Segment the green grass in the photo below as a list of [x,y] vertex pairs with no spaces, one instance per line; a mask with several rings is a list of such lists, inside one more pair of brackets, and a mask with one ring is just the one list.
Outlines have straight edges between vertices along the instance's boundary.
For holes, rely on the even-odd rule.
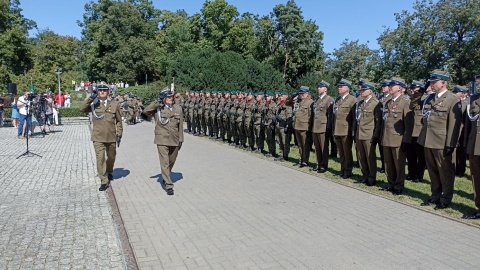
[[[467,220],[461,219],[462,215],[471,213],[476,210],[473,199],[473,189],[468,161],[466,173],[467,178],[462,178],[456,177],[455,182],[455,191],[452,203],[450,208],[442,210],[434,210],[434,206],[420,206],[421,203],[429,198],[431,194],[430,187],[430,178],[427,170],[425,171],[423,183],[416,183],[409,181],[405,181],[405,188],[402,195],[396,196],[388,192],[380,191],[379,188],[387,185],[387,181],[386,174],[381,173],[377,173],[377,185],[372,187],[361,184],[353,183],[357,180],[361,180],[361,171],[358,167],[353,169],[353,175],[351,179],[344,179],[336,176],[340,171],[340,164],[338,158],[333,158],[329,160],[329,167],[326,173],[320,174],[310,170],[316,165],[315,153],[311,151],[309,161],[309,166],[302,168],[295,167],[292,165],[298,163],[299,157],[299,153],[298,148],[291,147],[288,162],[278,162],[273,160],[273,158],[267,158],[262,155],[255,155],[257,156],[285,166],[290,167],[302,172],[306,173],[357,189],[361,190],[415,207],[430,212],[459,220],[463,222],[475,225],[480,225],[480,220]],[[377,147],[377,165],[380,170],[381,164],[379,152]],[[279,152],[278,143],[277,145],[277,155]],[[354,155],[354,161],[356,161],[355,153]],[[267,147],[265,143],[265,151]]]

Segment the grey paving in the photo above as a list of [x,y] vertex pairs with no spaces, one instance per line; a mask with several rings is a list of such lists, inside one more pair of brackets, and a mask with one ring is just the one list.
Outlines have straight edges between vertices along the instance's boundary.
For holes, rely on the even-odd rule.
[[0,129],[0,269],[123,269],[121,252],[117,243],[116,231],[111,216],[111,211],[105,192],[98,192],[99,179],[95,177],[93,146],[89,140],[90,132],[87,125],[65,126],[55,128],[59,132],[44,137],[34,137],[29,140],[31,151],[44,157],[27,157],[15,158],[26,150],[26,142],[17,138],[14,127]]
[[127,126],[116,164],[119,179],[113,181],[113,189],[140,269],[480,269],[480,230],[476,227],[469,226],[311,175],[305,174],[207,139],[185,135],[186,140],[174,168],[175,196],[167,196],[161,185],[159,161],[153,141],[153,126],[150,122],[134,126]]

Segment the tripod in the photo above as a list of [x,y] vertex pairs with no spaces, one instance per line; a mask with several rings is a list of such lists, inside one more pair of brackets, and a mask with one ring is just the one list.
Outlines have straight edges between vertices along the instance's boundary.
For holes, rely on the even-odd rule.
[[[29,156],[27,157],[34,156],[43,157],[39,155],[29,151],[29,142],[28,125],[27,126],[25,129],[26,141],[26,145],[27,147],[26,152],[25,152],[17,157],[16,159],[18,159],[23,156]],[[27,117],[26,122],[30,121],[31,123],[31,119],[32,113],[30,107],[30,102],[27,104],[26,105]]]

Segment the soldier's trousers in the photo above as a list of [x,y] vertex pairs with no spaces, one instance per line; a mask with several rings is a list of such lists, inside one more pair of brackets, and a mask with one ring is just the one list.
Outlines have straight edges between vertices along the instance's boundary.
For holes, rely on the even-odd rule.
[[223,119],[222,118],[220,123],[219,121],[220,130],[219,135],[220,133],[220,138],[223,140],[227,140],[229,143],[230,141],[228,136],[229,132],[229,126],[230,128],[229,122],[227,118]]
[[474,199],[475,205],[479,210],[480,208],[480,156],[474,155],[470,155],[469,158],[470,164],[470,168],[474,193]]
[[236,136],[235,140],[236,144],[240,144],[240,145],[245,147],[246,145],[247,139],[245,135],[245,132],[244,123],[240,121],[237,121],[236,124]]
[[313,133],[312,138],[313,136],[313,141],[315,149],[316,161],[318,168],[322,168],[326,170],[328,168],[329,150],[329,142],[327,136],[326,138],[326,133]]
[[431,181],[431,193],[432,191],[431,200],[439,200],[443,203],[450,204],[453,197],[454,189],[455,172],[454,165],[452,161],[452,155],[448,156],[444,156],[444,149],[438,149],[424,148],[427,167]]
[[254,139],[256,143],[257,149],[261,150],[262,152],[264,149],[264,142],[265,140],[264,129],[262,125],[258,124],[259,125],[254,125],[254,134],[255,138]]
[[269,153],[273,156],[276,156],[276,152],[275,135],[275,127],[270,125],[265,127],[265,135]]
[[201,119],[200,115],[196,114],[194,118],[195,132],[199,134],[201,133]]
[[157,147],[160,163],[162,179],[165,181],[165,187],[166,189],[173,188],[174,185],[171,179],[171,171],[175,163],[178,153],[178,146],[157,145]]
[[357,155],[362,173],[363,178],[368,180],[369,183],[374,183],[376,180],[377,167],[376,156],[376,148],[374,144],[371,144],[370,140],[357,140],[356,147],[357,145]]
[[108,184],[108,179],[107,175],[113,172],[113,169],[116,157],[116,143],[114,142],[110,143],[96,142],[94,140],[93,144],[96,156],[97,173],[101,180],[101,184]]
[[334,136],[336,145],[338,150],[341,167],[340,175],[341,174],[348,176],[348,177],[352,175],[353,166],[352,145],[352,139],[348,136]]
[[187,113],[185,118],[187,123],[187,129],[190,133],[192,130],[192,123],[191,119],[190,114]]
[[206,115],[201,115],[200,120],[201,129],[201,133],[204,135],[207,135],[207,120],[205,116]]
[[301,130],[295,130],[296,140],[297,138],[297,144],[299,151],[299,163],[304,163],[308,164],[309,159],[310,145],[307,133],[307,131]]
[[459,176],[460,175],[464,175],[466,170],[466,154],[465,150],[463,146],[458,146],[455,151],[455,160],[456,158],[455,165],[455,174]]
[[383,146],[384,155],[385,161],[385,169],[389,186],[394,188],[396,190],[402,191],[404,187],[405,177],[405,173],[406,153],[402,152],[400,147],[391,147]]
[[283,158],[288,158],[288,157],[290,150],[290,143],[292,134],[288,128],[282,127],[277,126],[275,130],[276,130],[276,136],[278,140],[280,150],[282,153]]
[[251,126],[249,121],[246,121],[244,125],[245,137],[246,142],[248,139],[248,147],[253,150],[255,145],[254,137],[253,132],[253,126],[252,124]]
[[384,169],[385,169],[385,162],[384,158],[383,145],[382,146],[379,142],[378,147],[380,155],[381,163],[381,168]]
[[407,157],[408,165],[407,164],[408,171],[408,175],[415,180],[416,179],[423,181],[424,173],[426,169],[425,155],[423,146],[417,144],[418,137],[412,137],[411,145],[407,153]]

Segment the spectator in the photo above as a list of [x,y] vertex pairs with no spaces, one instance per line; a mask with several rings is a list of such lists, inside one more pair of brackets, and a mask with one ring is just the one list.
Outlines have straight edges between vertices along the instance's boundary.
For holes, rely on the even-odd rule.
[[16,103],[18,108],[20,123],[18,127],[18,138],[20,139],[24,139],[26,135],[27,137],[30,127],[30,114],[29,112],[31,108],[30,107],[30,102],[29,100],[30,92],[26,91],[23,96],[19,97]]
[[60,93],[55,96],[55,101],[56,103],[58,108],[60,108],[64,107],[65,100],[65,96],[62,94]]
[[18,128],[19,122],[19,113],[18,108],[16,102],[17,104],[17,99],[18,98],[14,97],[12,103],[11,102],[12,114],[11,112],[12,123],[14,128]]
[[53,97],[53,93],[50,91],[48,92],[47,93],[45,111],[46,119],[48,122],[49,129],[50,133],[54,133],[54,127],[55,123],[53,117],[54,110],[53,112],[53,110],[55,105],[54,103],[55,101]]
[[71,106],[71,97],[69,93],[70,92],[66,92],[65,97],[64,95],[65,101],[65,108],[70,108]]
[[4,99],[0,97],[0,127],[3,127],[4,110]]

